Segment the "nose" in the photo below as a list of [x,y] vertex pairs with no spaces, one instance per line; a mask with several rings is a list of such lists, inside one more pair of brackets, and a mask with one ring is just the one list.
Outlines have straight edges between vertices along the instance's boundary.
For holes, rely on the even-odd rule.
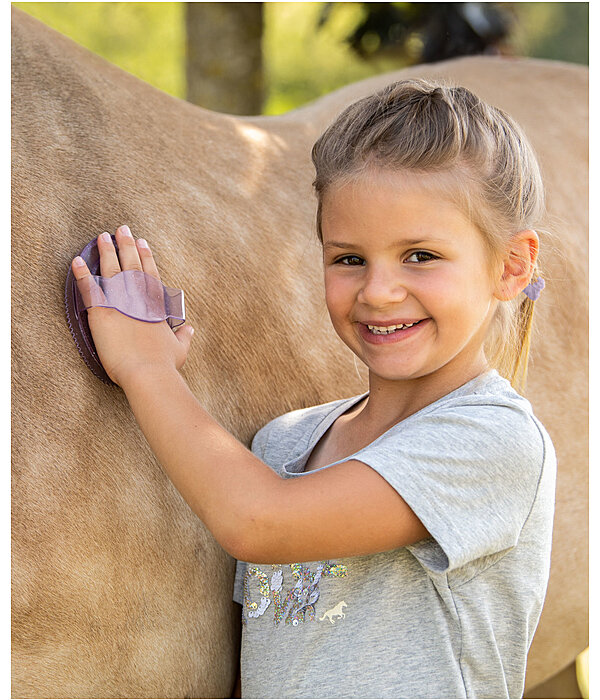
[[364,278],[362,286],[358,294],[358,301],[368,306],[375,308],[382,308],[391,304],[396,304],[405,300],[408,295],[408,290],[397,266],[372,266]]

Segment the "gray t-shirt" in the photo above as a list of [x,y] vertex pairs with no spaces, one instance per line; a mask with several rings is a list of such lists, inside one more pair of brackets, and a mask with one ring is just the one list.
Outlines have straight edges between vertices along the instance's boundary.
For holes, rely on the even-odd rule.
[[[421,542],[384,553],[327,561],[280,565],[238,563],[234,599],[243,605],[243,632],[241,666],[243,698],[516,698],[522,696],[527,653],[539,619],[549,574],[556,466],[554,448],[544,428],[533,415],[530,404],[493,370],[471,381],[391,428],[367,447],[339,462],[358,459],[380,473],[411,507],[432,536]],[[283,478],[300,478],[310,452],[335,419],[364,397],[355,397],[289,413],[269,423],[255,435],[252,450]]]

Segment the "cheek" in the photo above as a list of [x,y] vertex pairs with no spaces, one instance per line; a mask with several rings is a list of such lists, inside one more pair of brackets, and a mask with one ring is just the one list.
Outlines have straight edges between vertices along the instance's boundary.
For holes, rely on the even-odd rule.
[[473,304],[477,303],[482,306],[488,306],[494,299],[495,284],[494,284],[490,270],[483,264],[479,267],[471,269],[470,277],[473,281],[470,285],[465,285],[465,295],[470,295]]
[[488,304],[493,298],[494,287],[487,266],[476,264],[463,266],[452,270],[448,270],[448,274],[435,278],[430,285],[428,292],[431,297],[437,297],[442,304],[477,307]]
[[325,274],[325,298],[327,307],[331,315],[338,315],[346,312],[352,307],[354,296],[354,286],[350,280],[338,277],[334,274]]

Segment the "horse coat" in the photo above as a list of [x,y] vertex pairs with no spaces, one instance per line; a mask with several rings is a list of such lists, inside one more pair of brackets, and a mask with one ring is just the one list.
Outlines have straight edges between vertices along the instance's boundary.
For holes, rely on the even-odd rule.
[[[197,330],[183,374],[203,406],[245,444],[260,426],[282,412],[362,392],[367,378],[331,328],[324,305],[319,250],[315,234],[310,147],[326,125],[350,102],[404,76],[443,77],[464,85],[518,119],[538,152],[547,189],[549,236],[541,232],[546,289],[539,305],[527,394],[556,445],[559,463],[553,557],[547,600],[530,654],[527,683],[530,688],[570,663],[587,644],[587,267],[587,70],[554,62],[476,57],[417,67],[354,84],[280,117],[235,117],[211,112],[171,97],[130,76],[17,10],[13,10],[12,69],[12,413],[13,695],[19,697],[228,697],[237,671],[239,620],[231,602],[233,564],[170,484],[149,449],[119,388],[102,385],[80,359],[66,324],[63,303],[65,276],[71,260],[91,238],[124,222],[150,242],[165,285],[185,289],[189,323]],[[172,253],[184,249],[186,261]]]

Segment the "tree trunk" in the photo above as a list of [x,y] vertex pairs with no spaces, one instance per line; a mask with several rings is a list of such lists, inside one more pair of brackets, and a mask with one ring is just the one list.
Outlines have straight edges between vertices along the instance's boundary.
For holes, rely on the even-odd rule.
[[187,101],[215,111],[241,115],[253,115],[261,113],[263,102],[263,78],[261,41],[263,26],[263,2],[187,2],[186,7],[187,54],[186,68],[187,86]]

